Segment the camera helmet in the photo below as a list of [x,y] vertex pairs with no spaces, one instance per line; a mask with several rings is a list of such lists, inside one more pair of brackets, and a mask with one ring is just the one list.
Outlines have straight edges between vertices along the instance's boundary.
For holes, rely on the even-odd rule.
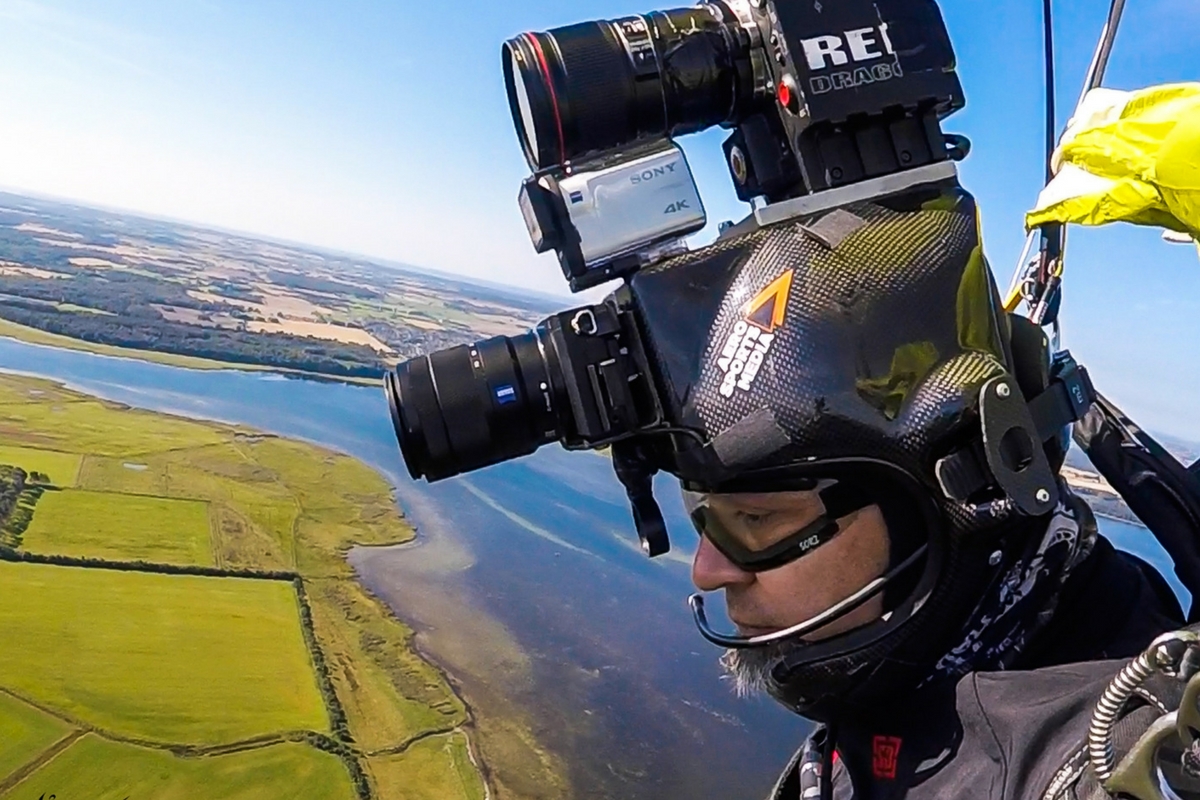
[[[679,477],[685,489],[697,492],[771,491],[818,483],[840,487],[834,502],[848,508],[878,505],[889,530],[891,567],[869,594],[883,593],[886,613],[880,620],[821,641],[798,643],[774,669],[768,689],[779,700],[802,715],[819,720],[838,707],[871,704],[920,683],[961,636],[968,617],[1001,568],[993,553],[1024,542],[1054,508],[1058,473],[1068,444],[1065,428],[1047,437],[984,436],[985,425],[1009,424],[985,402],[985,391],[1021,405],[1045,391],[1051,377],[1048,342],[1038,326],[1004,312],[983,251],[976,201],[954,181],[899,196],[863,202],[724,238],[705,250],[678,256],[634,275],[631,285],[677,432],[670,447],[657,448],[657,465]],[[1037,502],[1015,497],[995,475],[1006,470],[1018,485],[1035,472]]]

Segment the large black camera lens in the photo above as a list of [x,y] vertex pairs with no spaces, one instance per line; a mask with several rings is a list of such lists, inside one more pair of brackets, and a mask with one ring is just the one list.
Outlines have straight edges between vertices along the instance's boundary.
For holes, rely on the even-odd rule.
[[536,330],[517,337],[497,337],[473,344],[454,347],[404,362],[386,376],[385,385],[392,419],[407,468],[413,478],[441,479],[532,453],[539,447],[559,438],[559,425],[555,414],[560,381],[558,366],[545,360],[553,357],[551,350],[542,351]]
[[644,139],[681,135],[724,123],[734,123],[752,100],[754,87],[749,37],[722,3],[708,4],[609,21],[586,22],[539,33],[524,33],[503,44],[502,63],[514,123],[529,163],[534,172]]

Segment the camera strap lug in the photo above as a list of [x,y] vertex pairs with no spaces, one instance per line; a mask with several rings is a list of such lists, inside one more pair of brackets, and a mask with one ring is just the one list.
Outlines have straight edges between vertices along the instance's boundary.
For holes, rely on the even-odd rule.
[[639,445],[631,440],[623,440],[613,443],[611,450],[612,460],[617,477],[625,488],[630,502],[634,521],[643,552],[651,558],[667,553],[670,547],[666,526],[661,510],[653,494],[653,477],[658,470],[649,464]]

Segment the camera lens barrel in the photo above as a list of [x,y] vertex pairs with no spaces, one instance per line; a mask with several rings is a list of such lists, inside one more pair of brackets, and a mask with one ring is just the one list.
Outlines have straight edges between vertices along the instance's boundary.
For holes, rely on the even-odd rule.
[[517,337],[496,337],[470,345],[462,345],[406,361],[386,376],[385,384],[392,420],[410,476],[438,480],[532,453],[539,447],[560,437],[556,410],[557,364],[547,362],[553,351],[543,351],[537,330]]
[[591,21],[537,33],[524,33],[503,44],[502,63],[514,123],[528,162],[535,172],[645,139],[681,135],[735,120],[754,93],[748,38],[736,21],[728,18],[721,4],[695,6],[609,21]]

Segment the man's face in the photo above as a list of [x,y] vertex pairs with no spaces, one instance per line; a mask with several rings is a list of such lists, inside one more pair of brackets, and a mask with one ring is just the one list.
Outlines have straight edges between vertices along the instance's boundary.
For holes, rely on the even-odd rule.
[[[878,506],[870,506],[840,520],[838,535],[797,560],[768,571],[753,573],[741,569],[720,552],[707,537],[702,537],[693,563],[692,580],[701,591],[724,590],[729,616],[743,635],[758,635],[780,630],[807,620],[843,600],[886,571],[889,560],[889,542],[885,523]],[[771,544],[815,521],[825,510],[816,491],[704,496],[710,513],[718,516],[726,529],[737,533],[740,539]],[[794,645],[782,644],[729,652],[724,661],[744,691],[758,687],[775,662]],[[826,638],[873,621],[882,615],[882,596],[877,597],[804,638],[808,641]]]

